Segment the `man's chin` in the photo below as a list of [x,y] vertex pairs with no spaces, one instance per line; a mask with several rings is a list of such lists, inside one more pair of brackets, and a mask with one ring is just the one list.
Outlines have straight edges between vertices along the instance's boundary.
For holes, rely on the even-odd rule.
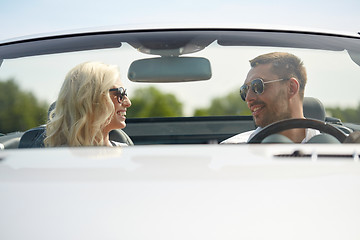
[[255,119],[254,122],[256,127],[260,127],[263,128],[271,124],[273,122],[268,122],[268,121],[266,122],[262,121],[259,119]]
[[260,120],[254,119],[254,122],[256,127],[260,127],[263,128],[263,124],[259,121]]

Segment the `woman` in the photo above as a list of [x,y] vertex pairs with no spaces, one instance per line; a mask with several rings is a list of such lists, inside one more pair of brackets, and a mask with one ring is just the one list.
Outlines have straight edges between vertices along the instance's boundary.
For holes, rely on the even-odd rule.
[[46,134],[45,145],[50,147],[59,146],[116,146],[120,144],[109,140],[109,132],[114,129],[121,129],[125,127],[126,114],[127,108],[131,107],[131,102],[126,93],[126,89],[123,88],[120,79],[120,75],[117,67],[98,62],[87,62],[79,65],[72,69],[67,75],[65,79],[56,102],[56,107],[50,115],[50,119],[46,129]]

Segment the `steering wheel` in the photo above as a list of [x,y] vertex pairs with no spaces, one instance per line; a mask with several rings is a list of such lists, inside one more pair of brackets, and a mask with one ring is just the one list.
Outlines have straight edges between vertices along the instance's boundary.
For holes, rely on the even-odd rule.
[[310,128],[318,130],[321,132],[329,134],[333,136],[342,143],[343,143],[347,135],[337,128],[333,126],[322,121],[311,119],[300,119],[297,118],[293,119],[288,119],[279,121],[271,124],[265,127],[260,131],[256,135],[250,139],[248,143],[261,143],[267,136],[286,130],[297,128]]

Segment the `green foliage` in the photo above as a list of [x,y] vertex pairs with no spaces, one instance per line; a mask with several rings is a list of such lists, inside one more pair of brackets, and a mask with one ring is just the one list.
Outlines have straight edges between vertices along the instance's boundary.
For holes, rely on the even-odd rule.
[[343,109],[339,107],[327,108],[326,109],[327,113],[333,117],[341,119],[342,122],[359,123],[360,123],[360,103],[359,103],[357,108],[347,108]]
[[130,109],[128,110],[127,115],[130,118],[153,117],[178,117],[183,115],[182,105],[176,98],[173,94],[165,94],[161,92],[157,89],[153,87],[148,87],[150,88],[145,88],[137,89],[134,94],[131,98],[132,105]]
[[251,113],[246,104],[241,98],[238,92],[239,91],[236,91],[231,93],[224,97],[221,97],[213,99],[210,106],[207,108],[196,109],[194,113],[194,116],[220,116],[241,115],[250,115]]
[[8,133],[18,131],[24,131],[37,126],[45,123],[47,118],[47,112],[48,104],[44,102],[40,103],[32,93],[28,92],[22,91],[13,79],[5,81],[0,81],[0,133]]

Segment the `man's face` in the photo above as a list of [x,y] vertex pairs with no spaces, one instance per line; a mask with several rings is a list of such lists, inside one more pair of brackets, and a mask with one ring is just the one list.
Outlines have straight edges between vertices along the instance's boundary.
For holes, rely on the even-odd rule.
[[[256,125],[260,127],[264,127],[274,122],[285,119],[291,118],[291,114],[289,108],[289,104],[287,94],[287,84],[282,81],[270,83],[264,85],[264,92],[260,94],[254,93],[250,87],[248,91],[245,99],[249,108],[251,111]],[[250,84],[252,80],[259,78],[263,79],[264,82],[279,79],[279,77],[271,72],[271,64],[260,64],[250,70],[245,81],[245,84]]]

